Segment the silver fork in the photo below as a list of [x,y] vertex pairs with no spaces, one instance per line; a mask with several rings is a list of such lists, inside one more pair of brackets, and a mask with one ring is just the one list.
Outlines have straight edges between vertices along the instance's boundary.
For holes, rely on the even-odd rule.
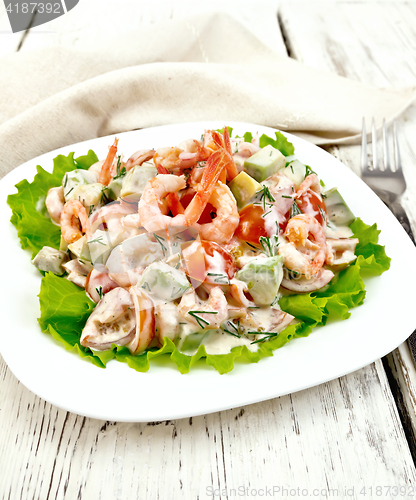
[[[406,189],[406,182],[402,171],[397,134],[397,129],[396,122],[393,123],[393,143],[394,159],[393,166],[390,162],[387,127],[384,118],[383,121],[382,136],[383,142],[383,162],[379,164],[377,145],[377,134],[374,117],[372,121],[372,146],[373,160],[372,165],[368,162],[367,147],[367,139],[365,119],[363,117],[362,138],[361,163],[361,174],[362,178],[366,183],[375,192],[394,214],[415,244],[415,241],[408,218],[401,204],[401,198]],[[416,366],[416,331],[414,331],[407,340],[415,364]]]
[[372,153],[373,159],[372,163],[369,162],[367,152],[367,138],[365,118],[363,118],[361,160],[361,176],[368,186],[375,192],[394,214],[415,244],[415,241],[408,218],[401,204],[401,198],[406,189],[406,182],[402,170],[397,134],[397,129],[396,122],[393,123],[393,164],[390,160],[388,131],[385,120],[383,119],[382,135],[383,151],[383,162],[379,161],[377,146],[377,134],[374,117],[372,121]]

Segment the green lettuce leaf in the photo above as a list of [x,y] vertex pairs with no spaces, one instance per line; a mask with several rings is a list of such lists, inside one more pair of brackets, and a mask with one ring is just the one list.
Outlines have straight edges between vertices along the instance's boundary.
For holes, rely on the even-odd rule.
[[297,335],[297,331],[301,329],[301,324],[291,325],[271,341],[259,344],[259,348],[256,352],[252,352],[245,346],[237,346],[227,355],[213,355],[207,354],[203,345],[199,346],[197,352],[192,356],[181,353],[169,338],[164,338],[163,346],[159,349],[154,348],[139,355],[132,355],[126,347],[113,345],[109,351],[93,351],[88,348],[81,346],[80,341],[82,330],[95,305],[82,289],[65,279],[58,277],[51,273],[46,273],[42,279],[39,297],[41,310],[41,316],[38,321],[43,332],[51,334],[54,339],[62,343],[66,349],[77,353],[97,366],[104,367],[112,359],[127,363],[131,368],[141,372],[147,371],[150,366],[150,360],[162,356],[169,358],[177,367],[181,373],[188,373],[192,366],[202,358],[220,373],[226,373],[232,370],[236,361],[257,362],[263,357],[272,356],[273,350],[281,347]]
[[13,212],[11,219],[12,224],[16,227],[22,248],[32,250],[32,259],[40,251],[43,246],[49,246],[53,248],[59,248],[60,238],[60,227],[52,223],[47,213],[45,205],[46,194],[51,187],[60,186],[65,173],[76,169],[87,169],[99,159],[91,149],[87,155],[74,159],[74,152],[67,156],[59,155],[54,160],[53,173],[46,172],[41,166],[37,166],[37,173],[32,184],[25,179],[16,185],[19,192],[8,196],[7,201]]
[[260,138],[259,142],[260,148],[262,148],[268,145],[272,145],[273,147],[277,149],[285,156],[289,156],[293,155],[295,150],[293,144],[287,140],[287,138],[280,132],[275,132],[276,139],[273,139],[264,134]]
[[[103,369],[111,359],[126,363],[132,368],[141,372],[148,371],[152,359],[160,357],[174,363],[181,373],[186,373],[201,360],[221,373],[226,373],[232,370],[236,362],[258,362],[262,357],[272,356],[274,350],[283,346],[292,339],[309,335],[315,326],[325,325],[329,318],[344,319],[350,317],[350,309],[363,303],[365,290],[362,278],[364,274],[380,274],[389,268],[390,262],[382,246],[378,245],[378,231],[376,225],[369,226],[357,218],[350,226],[359,242],[356,249],[357,260],[334,278],[327,289],[307,294],[286,296],[282,297],[279,303],[282,309],[298,318],[298,323],[290,325],[281,333],[267,342],[259,343],[257,352],[252,352],[245,346],[234,347],[228,355],[208,355],[203,345],[199,346],[197,352],[192,356],[181,353],[170,339],[165,338],[161,348],[154,348],[134,357],[126,347],[113,345],[109,351],[93,351],[80,345],[80,337],[84,326],[95,305],[82,289],[65,279],[47,272],[43,278],[39,296],[41,311],[39,322],[42,331],[49,334],[66,348]],[[34,181],[30,184],[25,180],[17,184],[18,193],[7,197],[13,212],[11,221],[17,229],[22,248],[30,248],[34,256],[45,245],[58,248],[60,239],[59,227],[54,225],[47,215],[44,205],[44,199],[49,188],[60,185],[64,173],[79,168],[86,169],[98,160],[94,152],[90,150],[87,155],[74,159],[72,153],[66,157],[61,155],[55,159],[53,172],[49,173],[38,166]],[[281,134],[276,132],[276,141],[264,135],[259,139],[261,147],[270,144],[288,155],[294,154],[293,145]],[[251,140],[251,134],[245,133],[245,140]]]

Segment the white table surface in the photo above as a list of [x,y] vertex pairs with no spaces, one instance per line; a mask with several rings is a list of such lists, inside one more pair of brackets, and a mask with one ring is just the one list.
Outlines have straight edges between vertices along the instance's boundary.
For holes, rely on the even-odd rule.
[[[0,499],[35,499],[223,498],[258,496],[272,496],[276,498],[410,498],[416,496],[415,441],[416,372],[405,344],[390,355],[356,372],[320,386],[265,402],[204,416],[174,421],[132,424],[100,421],[71,414],[52,406],[31,393],[17,381],[0,357]],[[115,30],[133,22],[138,26],[216,8],[232,13],[273,49],[321,69],[377,86],[398,86],[416,83],[416,2],[382,1],[325,1],[281,2],[278,9],[276,2],[175,2],[159,1],[149,5],[143,2],[107,0],[101,10],[93,0],[81,0],[76,8],[63,17],[25,33],[12,34],[3,5],[0,5],[0,56],[17,51],[53,45],[87,47],[105,37],[108,29]],[[403,165],[409,189],[405,205],[416,230],[416,170],[415,165],[416,105],[406,111],[398,122]],[[327,148],[330,152],[355,171],[359,171],[359,146]]]

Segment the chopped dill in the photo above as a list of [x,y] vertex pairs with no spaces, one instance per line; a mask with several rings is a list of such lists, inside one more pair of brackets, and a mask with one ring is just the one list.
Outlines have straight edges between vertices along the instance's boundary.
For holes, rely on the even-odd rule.
[[210,311],[188,311],[188,314],[194,318],[196,318],[195,319],[200,327],[200,328],[204,329],[205,328],[204,324],[209,326],[209,322],[197,315],[200,314],[218,314],[218,312]]
[[260,200],[262,203],[264,211],[266,208],[266,203],[269,204],[265,201],[268,200],[269,202],[273,202],[276,200],[275,199],[270,192],[269,187],[265,185],[262,185],[262,189],[256,192],[256,194],[260,194]]
[[276,235],[271,238],[262,236],[259,239],[261,245],[263,250],[263,253],[270,257],[272,257],[277,255],[277,249],[279,245],[278,239]]
[[101,244],[101,245],[105,246],[105,243],[103,241],[103,236],[98,236],[98,237],[92,240],[87,241],[88,244],[97,243]]
[[153,233],[154,236],[156,240],[161,246],[163,254],[164,258],[167,251],[167,247],[161,242],[166,240],[164,238],[160,236],[155,233]]
[[127,171],[124,165],[121,169],[121,155],[118,156],[116,171],[116,175],[113,178],[113,180],[123,177],[127,174]]
[[290,218],[291,218],[302,213],[298,206],[296,201],[295,200],[290,210]]
[[278,334],[278,332],[248,332],[248,334],[263,334],[266,336],[262,338],[251,342],[251,344],[261,343],[277,336]]

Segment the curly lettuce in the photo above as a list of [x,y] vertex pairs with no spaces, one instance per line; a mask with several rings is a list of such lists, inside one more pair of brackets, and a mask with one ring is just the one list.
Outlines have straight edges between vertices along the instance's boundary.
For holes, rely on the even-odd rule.
[[[252,352],[245,346],[234,347],[230,353],[222,355],[208,355],[203,345],[199,346],[197,352],[192,356],[181,353],[170,339],[165,338],[161,348],[152,348],[139,355],[132,355],[127,348],[114,345],[107,351],[94,351],[80,345],[80,337],[84,326],[95,305],[81,288],[61,277],[47,272],[42,279],[39,296],[41,315],[38,320],[42,331],[49,334],[66,348],[99,367],[105,368],[108,362],[113,359],[124,362],[137,371],[144,372],[148,370],[152,359],[162,356],[171,360],[182,373],[188,373],[192,366],[202,359],[221,374],[229,372],[233,369],[235,362],[257,362],[262,358],[273,355],[274,350],[281,347],[294,338],[308,336],[314,327],[324,325],[329,318],[344,319],[350,317],[350,309],[363,303],[366,294],[362,276],[368,274],[378,275],[390,268],[390,260],[386,255],[383,247],[378,244],[378,231],[375,225],[369,226],[357,218],[350,226],[359,242],[356,249],[357,260],[333,279],[328,289],[307,294],[286,296],[282,297],[279,303],[282,309],[296,317],[300,322],[291,325],[267,342],[259,343],[257,351]],[[87,155],[74,159],[73,153],[55,158],[53,172],[49,173],[39,166],[33,182],[23,181],[16,185],[19,193],[8,196],[8,202],[13,212],[11,222],[17,229],[22,248],[31,250],[34,257],[44,245],[59,248],[60,228],[52,223],[45,211],[44,202],[48,189],[60,184],[65,173],[72,170],[82,168],[86,169],[99,159],[91,149]],[[293,154],[293,145],[286,140],[282,134],[276,133],[276,140],[262,135],[261,145],[271,144],[287,155]],[[247,141],[251,137],[246,133]]]
[[61,185],[64,174],[75,169],[87,169],[99,160],[93,151],[89,150],[88,154],[74,159],[74,152],[67,156],[59,155],[54,159],[54,165],[52,173],[45,171],[41,166],[37,166],[37,172],[31,184],[25,179],[17,184],[18,193],[7,196],[7,201],[13,212],[11,223],[16,227],[22,248],[32,250],[32,259],[45,245],[54,248],[59,248],[60,238],[60,227],[52,223],[47,213],[45,205],[46,194],[50,188]]

